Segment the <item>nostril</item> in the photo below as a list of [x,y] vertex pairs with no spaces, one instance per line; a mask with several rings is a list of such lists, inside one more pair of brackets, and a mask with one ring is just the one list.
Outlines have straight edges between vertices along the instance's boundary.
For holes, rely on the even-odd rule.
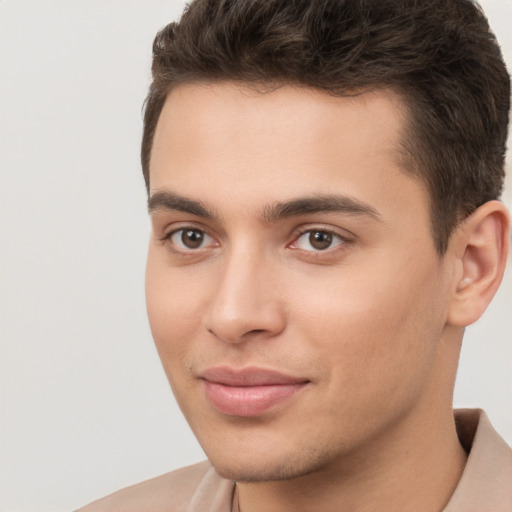
[[239,343],[254,340],[262,340],[268,338],[273,338],[285,329],[286,319],[282,305],[266,290],[261,290],[251,284],[240,286],[239,280],[234,278],[230,280],[226,278],[220,287],[216,296],[212,298],[204,315],[202,323],[207,332],[219,340],[229,343]]
[[254,329],[239,333],[231,332],[217,332],[213,329],[210,328],[207,330],[209,334],[222,341],[230,343],[242,343],[248,341],[252,339],[259,339],[265,337],[265,336],[272,337],[273,335],[271,331],[266,329]]

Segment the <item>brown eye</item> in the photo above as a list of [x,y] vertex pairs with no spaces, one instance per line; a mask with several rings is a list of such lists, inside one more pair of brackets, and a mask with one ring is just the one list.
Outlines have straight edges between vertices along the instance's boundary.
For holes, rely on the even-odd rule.
[[330,247],[332,243],[333,237],[331,233],[323,231],[311,231],[309,234],[309,242],[312,247],[317,250],[324,250]]
[[348,242],[343,236],[331,231],[319,229],[312,229],[303,232],[293,243],[291,247],[310,252],[319,252],[334,248]]
[[174,247],[180,251],[189,251],[197,249],[202,249],[208,246],[214,246],[215,244],[214,240],[202,230],[193,228],[184,228],[175,231],[168,237]]
[[194,249],[200,247],[204,240],[204,233],[198,230],[194,230],[188,229],[190,230],[182,230],[181,241],[186,248]]

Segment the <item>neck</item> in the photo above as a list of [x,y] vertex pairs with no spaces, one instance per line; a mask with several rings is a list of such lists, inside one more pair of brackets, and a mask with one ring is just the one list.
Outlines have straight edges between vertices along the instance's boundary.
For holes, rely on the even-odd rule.
[[452,410],[445,407],[444,411],[434,408],[428,408],[438,413],[426,416],[417,412],[412,412],[386,433],[368,443],[365,448],[313,473],[289,480],[257,483],[237,483],[239,496],[240,512],[311,512],[319,510],[326,512],[370,512],[382,510],[384,504],[387,512],[410,510],[417,512],[442,511],[449,500],[461,476],[466,460],[466,455],[458,440]]

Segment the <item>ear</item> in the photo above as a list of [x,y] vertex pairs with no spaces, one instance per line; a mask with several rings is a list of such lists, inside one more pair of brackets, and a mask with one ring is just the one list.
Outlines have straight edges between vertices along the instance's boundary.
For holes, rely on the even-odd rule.
[[479,319],[493,298],[502,280],[507,260],[510,241],[510,219],[507,209],[500,201],[489,201],[477,209],[457,228],[450,243],[457,257],[457,271],[454,281],[448,319],[449,324],[462,327],[469,325]]

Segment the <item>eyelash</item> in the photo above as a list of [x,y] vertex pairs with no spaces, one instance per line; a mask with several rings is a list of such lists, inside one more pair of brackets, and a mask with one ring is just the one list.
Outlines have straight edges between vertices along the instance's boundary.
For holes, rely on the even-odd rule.
[[[286,247],[300,252],[304,254],[308,257],[318,259],[346,249],[346,245],[352,243],[351,239],[330,228],[317,227],[305,227],[292,235],[292,240]],[[162,243],[171,242],[167,244],[170,250],[177,255],[184,256],[198,255],[202,250],[208,247],[189,248],[187,249],[176,248],[174,243],[172,243],[172,237],[181,232],[192,231],[201,233],[205,236],[215,240],[212,236],[207,233],[204,229],[189,225],[172,230],[164,235],[159,239]],[[324,249],[310,250],[294,246],[305,234],[321,233],[329,235],[332,239],[332,243]],[[339,242],[332,246],[335,240]]]
[[185,256],[200,252],[200,250],[205,248],[201,247],[195,249],[194,248],[182,249],[176,248],[172,241],[173,236],[181,232],[192,231],[202,233],[203,237],[206,236],[214,240],[214,238],[208,234],[205,230],[194,226],[184,226],[173,230],[163,235],[159,240],[163,243],[169,242],[167,245],[172,252],[179,255],[185,255]]
[[[309,257],[320,258],[346,249],[346,245],[352,243],[351,239],[330,228],[315,226],[317,227],[305,227],[294,234],[292,242],[288,244],[288,248],[306,253]],[[324,249],[309,250],[298,247],[292,247],[296,245],[300,238],[307,234],[311,235],[314,233],[321,233],[329,235],[332,239],[332,242],[329,246]],[[333,247],[332,244],[336,241],[335,240],[339,241]]]

